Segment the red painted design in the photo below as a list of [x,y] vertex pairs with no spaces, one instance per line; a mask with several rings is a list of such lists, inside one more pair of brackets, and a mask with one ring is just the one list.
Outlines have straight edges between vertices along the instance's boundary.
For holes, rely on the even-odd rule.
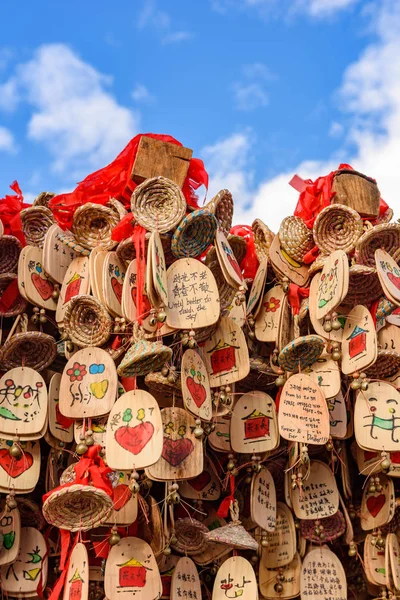
[[164,441],[163,445],[162,456],[171,466],[175,467],[182,463],[192,452],[194,448],[192,441],[186,438],[182,438],[175,440],[164,436]]
[[368,510],[373,517],[376,517],[379,513],[385,504],[386,499],[384,494],[380,494],[379,496],[371,496],[367,499],[366,504]]
[[54,290],[54,284],[47,279],[43,279],[38,273],[32,273],[31,276],[32,283],[42,299],[46,301],[50,299]]
[[0,466],[5,470],[7,474],[13,478],[17,478],[26,471],[29,470],[33,463],[33,456],[28,452],[24,451],[20,459],[12,458],[9,453],[8,448],[0,449]]
[[186,384],[189,391],[194,402],[199,409],[203,404],[206,399],[207,393],[205,388],[202,384],[195,381],[193,377],[189,376],[186,380]]

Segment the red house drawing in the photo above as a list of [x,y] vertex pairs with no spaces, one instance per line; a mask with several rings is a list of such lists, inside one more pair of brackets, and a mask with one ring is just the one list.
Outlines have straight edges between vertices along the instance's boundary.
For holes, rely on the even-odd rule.
[[349,340],[349,355],[351,359],[366,351],[366,335],[368,331],[356,325],[347,340]]
[[251,439],[264,438],[270,436],[270,423],[271,417],[264,414],[260,411],[258,409],[254,409],[251,414],[241,419],[244,421],[245,439]]
[[82,585],[83,581],[81,576],[80,575],[78,568],[77,568],[73,576],[69,582],[70,583],[69,594],[69,600],[80,600],[82,592]]
[[65,293],[64,304],[65,304],[71,300],[71,299],[79,294],[81,285],[81,282],[83,278],[77,273],[75,273],[67,283],[67,285]]
[[119,567],[119,587],[144,587],[146,584],[146,567],[143,566],[143,564],[133,558],[120,565],[116,565]]
[[211,360],[212,374],[218,374],[224,372],[228,372],[232,370],[236,367],[236,359],[235,350],[239,348],[239,346],[235,346],[226,342],[221,339],[208,353],[211,354]]

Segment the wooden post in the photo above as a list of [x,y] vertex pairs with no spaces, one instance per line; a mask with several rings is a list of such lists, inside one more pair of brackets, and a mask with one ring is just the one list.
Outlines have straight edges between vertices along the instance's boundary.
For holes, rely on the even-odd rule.
[[143,136],[140,141],[137,153],[131,174],[131,178],[135,183],[140,184],[145,180],[153,177],[162,176],[168,178],[176,183],[182,188],[184,182],[188,171],[190,160],[193,154],[192,150],[175,144],[161,141],[149,137]]
[[333,180],[332,189],[336,194],[333,198],[332,202],[346,205],[355,210],[363,217],[368,217],[375,218],[379,215],[380,193],[376,182],[372,179],[354,170],[341,170],[335,176]]

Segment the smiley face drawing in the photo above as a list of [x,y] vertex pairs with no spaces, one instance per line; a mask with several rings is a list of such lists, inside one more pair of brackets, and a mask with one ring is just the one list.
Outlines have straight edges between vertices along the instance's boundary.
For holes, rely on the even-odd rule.
[[[370,414],[363,417],[365,419],[370,419],[370,423],[363,424],[363,427],[370,427],[370,436],[374,439],[378,439],[379,431],[377,433],[376,429],[391,431],[391,440],[396,443],[400,441],[394,431],[400,427],[400,416],[395,416],[399,409],[399,402],[395,399],[387,399],[384,404],[386,408],[383,411],[381,415],[376,414],[377,412],[377,406],[373,404],[378,402],[377,398],[373,397],[369,397],[370,407]],[[375,432],[378,435],[374,435]]]

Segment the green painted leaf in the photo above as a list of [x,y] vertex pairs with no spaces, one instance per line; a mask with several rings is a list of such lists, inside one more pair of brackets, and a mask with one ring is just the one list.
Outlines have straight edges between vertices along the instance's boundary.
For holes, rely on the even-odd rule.
[[6,550],[10,550],[12,547],[14,543],[15,539],[15,532],[13,531],[10,532],[4,535],[3,543],[4,547]]
[[8,409],[0,406],[0,416],[5,418],[6,419],[14,420],[19,421],[21,420],[12,412]]

